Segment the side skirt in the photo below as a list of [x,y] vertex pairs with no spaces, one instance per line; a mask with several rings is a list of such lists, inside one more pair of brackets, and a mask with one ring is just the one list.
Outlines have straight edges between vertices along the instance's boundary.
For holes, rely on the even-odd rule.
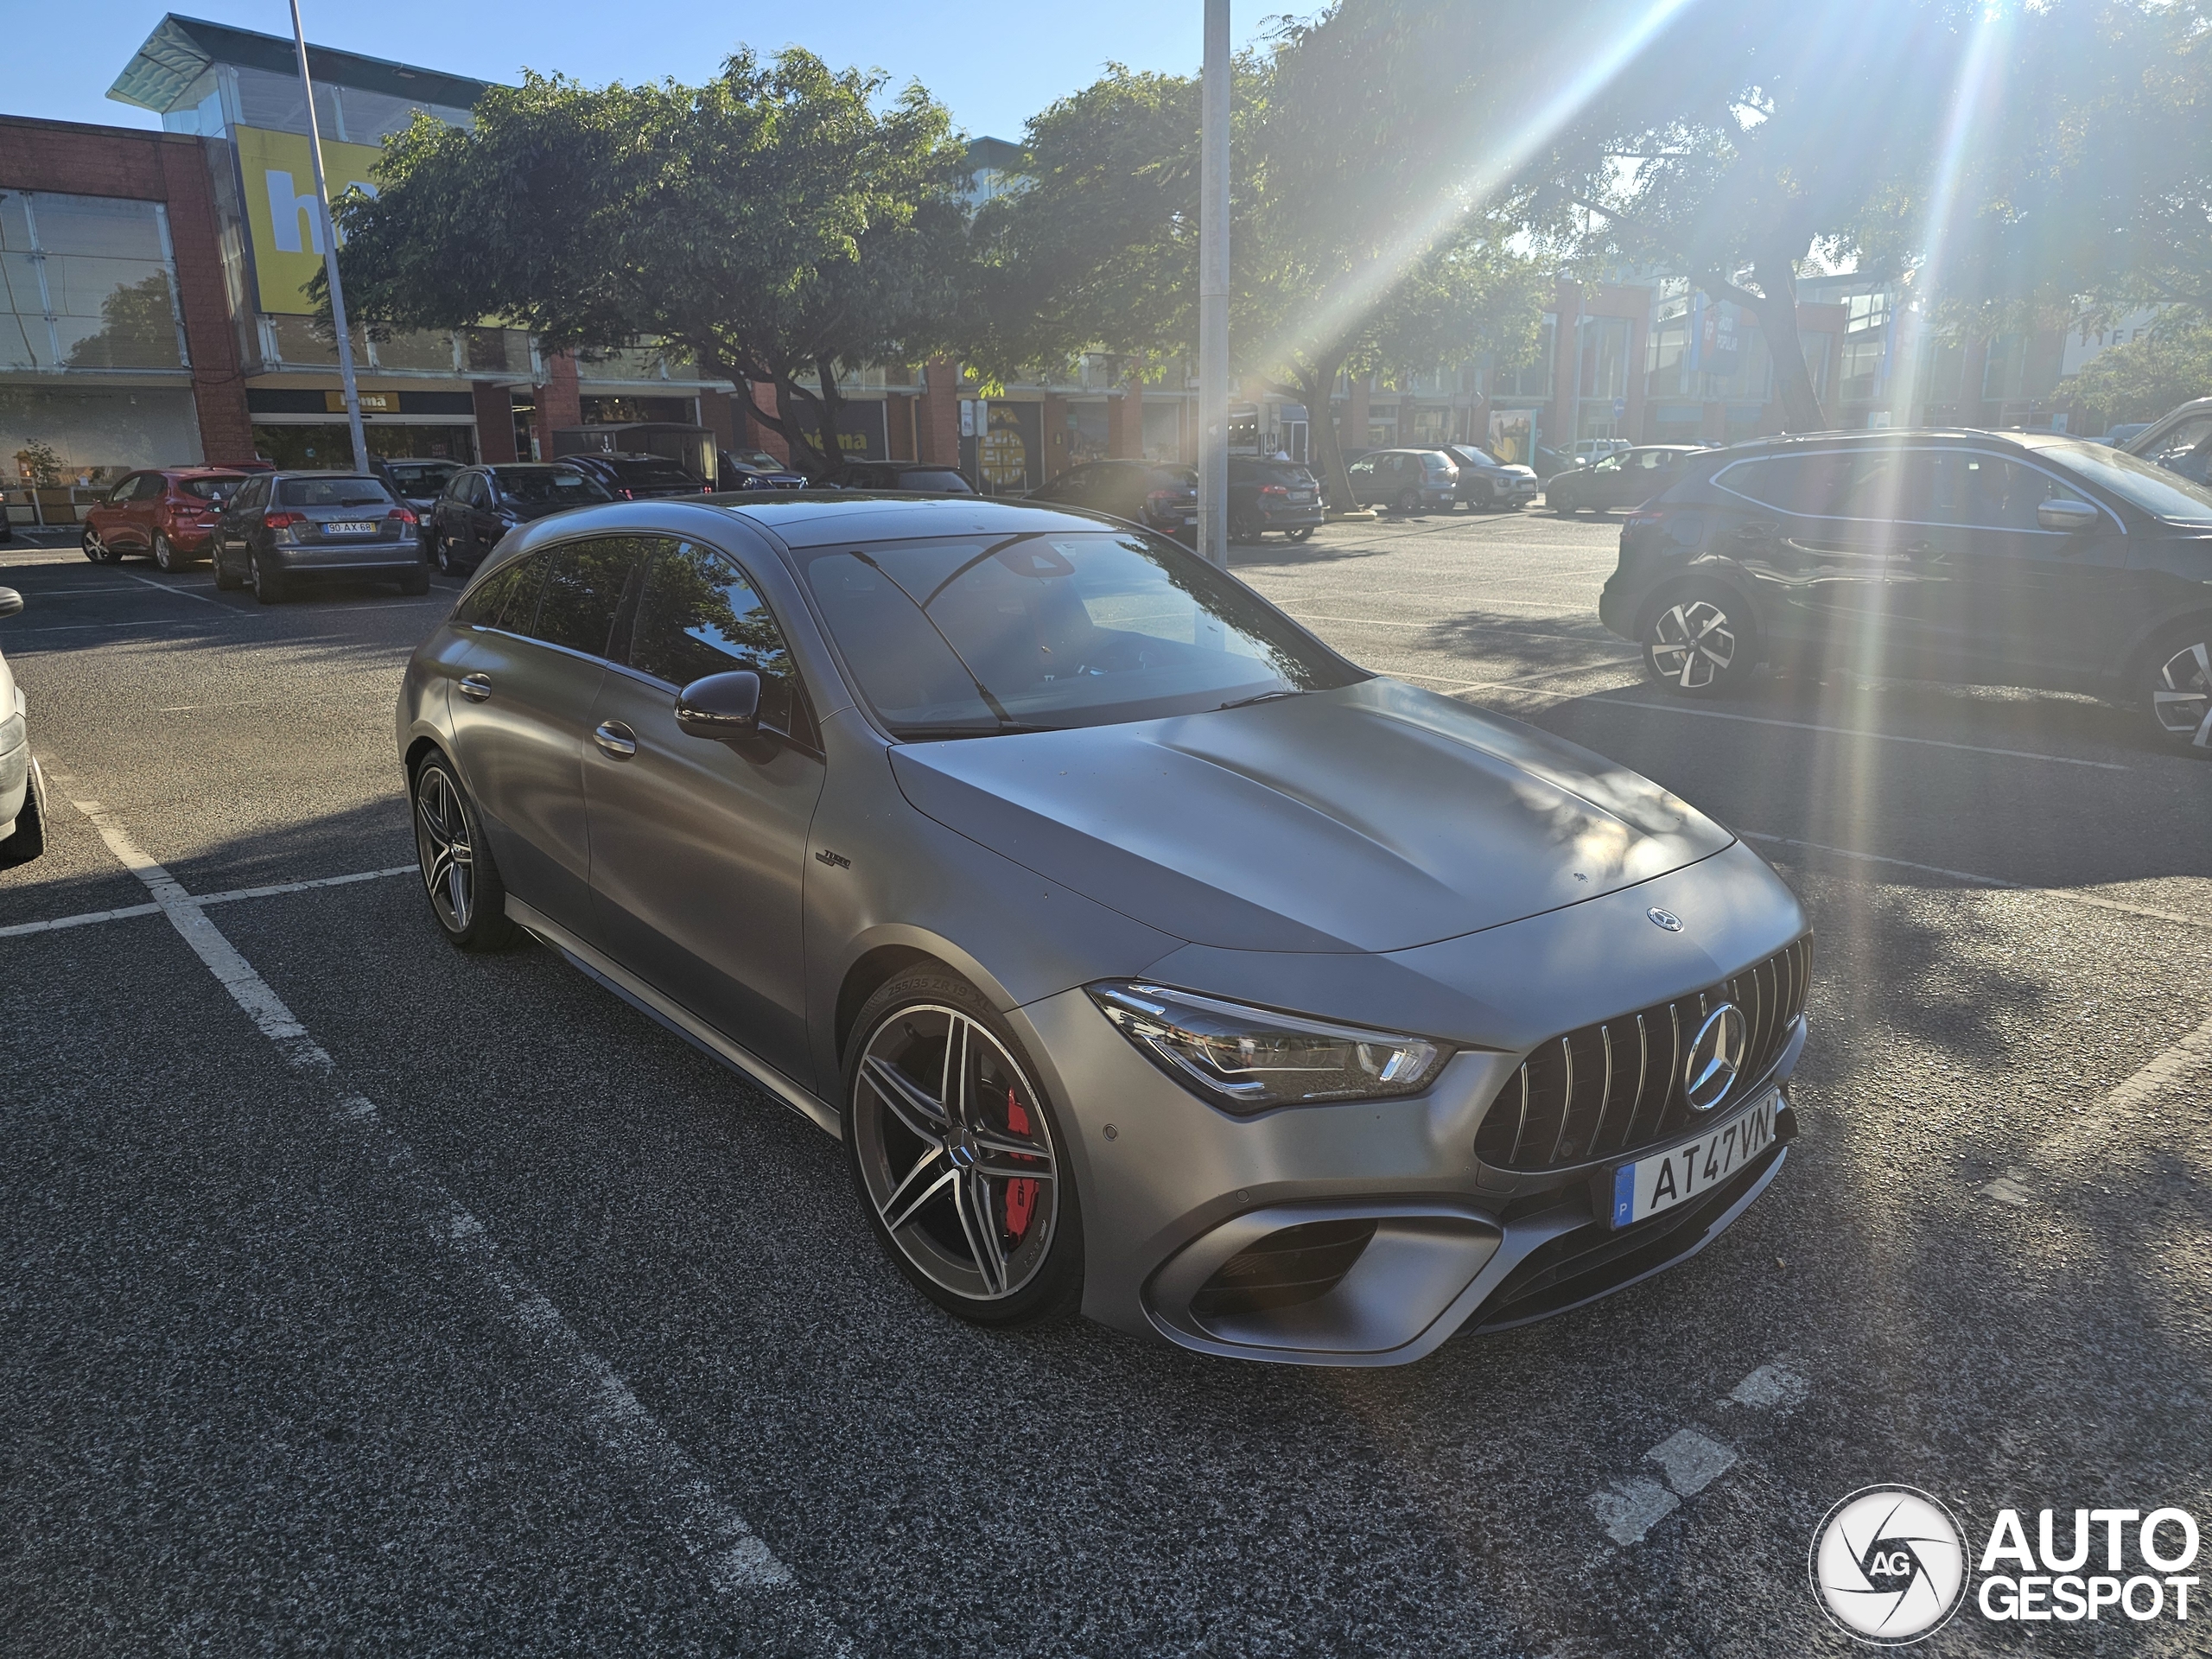
[[505,903],[509,918],[612,993],[715,1059],[762,1088],[835,1139],[842,1139],[842,1116],[836,1109],[741,1046],[734,1043],[524,902],[509,893]]

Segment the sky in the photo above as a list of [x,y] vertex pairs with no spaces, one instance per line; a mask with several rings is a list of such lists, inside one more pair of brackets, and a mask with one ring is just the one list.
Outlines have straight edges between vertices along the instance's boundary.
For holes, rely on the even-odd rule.
[[[970,135],[1018,139],[1027,116],[1096,78],[1109,60],[1140,69],[1194,72],[1200,60],[1202,0],[1114,0],[1114,4],[1059,6],[995,0],[787,0],[784,2],[658,0],[649,5],[538,0],[528,4],[480,0],[301,0],[309,41],[490,80],[514,81],[524,67],[600,85],[613,79],[703,79],[741,41],[766,55],[791,43],[811,49],[834,67],[882,67],[899,83],[919,79]],[[118,0],[75,0],[67,5],[1,0],[10,70],[0,89],[0,113],[118,125],[158,126],[156,116],[105,99],[106,89],[168,7]],[[287,0],[187,0],[179,13],[287,36],[291,30]],[[1235,12],[1237,43],[1256,35],[1267,17],[1296,8],[1282,0],[1253,0]]]

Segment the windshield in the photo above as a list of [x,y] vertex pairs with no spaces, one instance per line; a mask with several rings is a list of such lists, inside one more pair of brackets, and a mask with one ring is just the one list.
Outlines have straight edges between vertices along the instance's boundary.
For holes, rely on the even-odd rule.
[[578,470],[563,467],[494,468],[499,491],[505,499],[528,504],[578,504],[608,501],[614,499],[606,486]]
[[391,505],[392,499],[380,480],[369,477],[343,477],[340,478],[297,478],[283,480],[277,499],[283,506],[330,507]]
[[832,635],[877,716],[899,738],[986,735],[999,731],[1089,726],[1205,711],[1253,697],[1337,687],[1364,679],[1240,583],[1189,553],[1146,537],[1100,531],[902,542],[858,549],[826,548],[808,558],[807,580]]
[[2064,442],[2037,448],[2037,458],[2056,462],[2078,476],[2105,487],[2148,513],[2168,521],[2195,524],[2212,524],[2212,489],[2116,448],[2081,442]]
[[949,493],[975,493],[963,474],[953,470],[907,470],[897,474],[896,487],[911,491],[933,491]]

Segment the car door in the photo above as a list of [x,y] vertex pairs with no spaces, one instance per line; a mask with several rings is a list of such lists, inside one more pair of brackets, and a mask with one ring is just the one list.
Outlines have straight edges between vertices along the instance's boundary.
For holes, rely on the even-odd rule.
[[242,569],[255,521],[262,512],[270,490],[270,474],[257,474],[240,486],[227,503],[217,524],[215,557],[219,563],[234,569]]
[[1376,463],[1375,457],[1363,457],[1348,463],[1347,471],[1355,504],[1370,505],[1378,499]]
[[467,531],[467,495],[478,474],[474,470],[464,470],[449,480],[433,508],[433,553],[441,546],[446,548],[449,559],[458,565],[465,564]]
[[[1918,563],[1942,578],[1918,583],[1917,607],[1941,673],[1993,683],[2062,685],[2086,680],[2110,662],[2120,648],[2127,619],[2126,535],[2117,513],[2057,472],[2016,455],[1955,448],[1927,454]],[[2040,507],[2050,501],[2093,508],[2095,515],[2086,530],[2050,529],[2040,523]]]
[[[749,574],[725,553],[670,538],[655,538],[639,588],[621,660],[608,669],[594,708],[594,741],[585,756],[594,910],[609,954],[658,989],[778,1068],[798,1077],[808,1072],[800,906],[809,828],[825,774],[812,720],[780,626]],[[730,743],[687,735],[677,724],[673,708],[681,686],[708,675],[747,669],[761,676],[761,723],[784,734]]]
[[1885,525],[1861,524],[1842,509],[1853,474],[1853,454],[1840,449],[1753,457],[1723,467],[1713,480],[1724,505],[1710,532],[1712,551],[1732,563],[1751,585],[1757,625],[1770,641],[1808,646],[1852,663],[1878,664],[1891,639],[1882,622],[1889,566]]
[[604,655],[639,546],[631,538],[598,537],[538,551],[486,583],[506,582],[494,616],[472,614],[468,645],[453,664],[460,674],[448,702],[456,760],[478,807],[508,891],[574,932],[594,939],[589,894],[589,855],[582,761],[594,702],[606,667]]
[[1670,486],[1680,474],[1681,456],[1675,451],[1648,449],[1632,452],[1624,459],[1618,505],[1624,509],[1639,506]]

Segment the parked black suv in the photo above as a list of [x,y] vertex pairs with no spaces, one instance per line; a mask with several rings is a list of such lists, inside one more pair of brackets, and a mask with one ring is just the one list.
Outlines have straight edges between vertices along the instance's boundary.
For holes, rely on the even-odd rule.
[[1229,537],[1233,543],[1256,543],[1267,532],[1280,531],[1294,543],[1307,541],[1323,521],[1324,511],[1319,483],[1306,467],[1290,461],[1232,456],[1228,464]]
[[1195,540],[1198,507],[1198,480],[1195,469],[1178,465],[1135,460],[1102,460],[1077,465],[1027,496],[1027,499],[1096,511],[1187,542]]
[[376,475],[342,473],[283,471],[254,474],[238,487],[220,514],[209,541],[218,589],[231,590],[250,585],[260,603],[273,604],[289,596],[302,580],[311,576],[397,581],[404,594],[427,593],[429,577],[422,560],[417,517]]
[[2097,442],[2055,435],[1951,430],[1819,435],[1746,444],[1685,457],[1672,485],[1624,521],[1618,567],[1602,593],[1599,617],[1609,629],[1641,644],[1650,675],[1679,693],[1710,696],[1741,683],[1759,660],[1834,660],[1864,673],[2087,691],[2138,705],[2161,739],[2185,752],[2212,758],[2212,489]]
[[552,463],[509,463],[469,467],[455,474],[434,505],[430,537],[433,560],[442,572],[458,575],[473,571],[511,528],[572,507],[615,499],[611,491],[588,471],[562,461]]
[[618,499],[632,499],[703,495],[711,492],[713,486],[676,461],[661,455],[641,453],[614,452],[572,454],[557,458],[562,464],[573,465],[592,474]]

